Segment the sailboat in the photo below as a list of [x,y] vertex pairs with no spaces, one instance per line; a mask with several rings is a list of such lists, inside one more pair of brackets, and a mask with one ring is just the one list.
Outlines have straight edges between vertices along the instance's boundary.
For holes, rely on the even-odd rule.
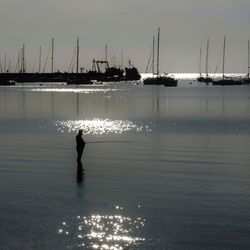
[[[206,58],[206,65],[205,72],[205,76],[202,76],[201,71],[201,70],[200,71],[200,75],[197,79],[197,81],[202,82],[208,83],[213,81],[211,77],[209,77],[208,72],[208,61],[209,45],[209,39],[208,37],[207,42]],[[202,51],[200,49],[200,69],[201,69],[201,55]]]
[[[158,32],[157,47],[157,72],[155,77],[151,77],[144,79],[143,83],[145,84],[143,85],[163,85],[167,87],[176,87],[177,85],[178,80],[172,77],[164,75],[160,75],[159,72],[159,50],[160,32],[160,28],[158,28]],[[154,48],[153,50],[153,58],[154,56]],[[154,59],[153,62],[154,64]],[[153,73],[154,75],[154,70]]]
[[250,64],[249,60],[250,62],[250,42],[248,39],[248,72],[246,76],[245,77],[244,79],[243,77],[243,81],[244,83],[249,85],[250,84],[249,71],[250,67],[249,62]]
[[222,79],[217,80],[213,80],[213,85],[223,85],[221,86],[230,85],[243,85],[244,83],[241,79],[233,78],[229,77],[231,78],[226,77],[224,73],[225,65],[225,52],[226,40],[226,36],[224,36],[223,51],[223,57],[222,74]]

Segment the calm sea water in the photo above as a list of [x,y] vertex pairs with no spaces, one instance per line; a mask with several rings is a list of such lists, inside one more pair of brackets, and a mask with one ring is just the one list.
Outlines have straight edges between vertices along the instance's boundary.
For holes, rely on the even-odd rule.
[[[45,85],[41,86],[32,86],[0,87],[0,94],[0,248],[5,250],[14,249],[157,249],[226,249],[250,249],[250,86],[230,87],[217,87],[195,84],[190,85],[188,81],[182,81],[178,88],[171,88],[125,84],[116,84],[75,87]],[[79,128],[83,129],[86,146],[82,161],[85,174],[77,173],[75,145],[75,136]]]

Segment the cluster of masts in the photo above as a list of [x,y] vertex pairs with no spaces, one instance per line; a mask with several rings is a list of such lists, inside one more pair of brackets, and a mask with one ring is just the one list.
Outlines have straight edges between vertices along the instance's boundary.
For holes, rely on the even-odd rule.
[[[3,67],[0,60],[0,72],[3,73],[12,73],[10,72],[26,73],[27,71],[27,67],[26,52],[25,44],[23,44],[21,48],[18,52],[18,57],[17,62],[15,66],[14,70],[12,70],[10,58],[9,60],[8,69],[7,66],[7,57],[6,52],[4,56],[4,60]],[[38,73],[44,73],[47,65],[50,54],[51,51],[51,71],[53,74],[54,70],[54,38],[52,38],[52,46],[49,50],[44,64],[43,71],[42,68],[41,69],[42,65],[41,59],[42,57],[42,48],[40,45],[39,49],[39,52]],[[34,72],[35,70],[35,64],[32,71]]]
[[[203,75],[201,67],[202,53],[202,47],[200,47],[199,67],[199,75],[198,80],[200,76],[201,79],[206,78],[212,79],[209,77],[208,68],[209,48],[209,38],[207,38],[206,49],[206,53],[205,70],[205,71]],[[223,54],[222,71],[222,78],[225,78],[225,67],[226,49],[226,36],[224,36],[223,45]],[[250,42],[248,39],[248,58],[247,75],[245,76],[249,77],[250,59]],[[216,72],[218,67],[216,67],[215,74]]]
[[[160,75],[159,72],[159,65],[160,59],[159,61],[160,53],[160,27],[158,27],[157,38],[157,62],[156,64],[157,68],[156,75],[154,71],[155,57],[155,36],[153,36],[153,42],[152,59],[151,70],[152,68],[153,77],[149,77],[143,80],[144,85],[163,85],[167,87],[177,87],[177,84],[178,80],[170,76],[164,75]],[[149,64],[150,64],[151,56],[150,56],[147,67],[146,72],[147,72]]]
[[160,42],[160,28],[158,28],[157,41],[157,56],[156,69],[156,73],[155,70],[155,44],[156,44],[155,40],[155,36],[153,36],[152,51],[152,52],[149,58],[146,69],[145,73],[148,73],[151,68],[152,75],[153,74],[154,76],[155,72],[158,76],[159,72],[159,58],[160,54],[159,53],[160,45],[159,40]]
[[[11,64],[11,60],[9,59],[7,63],[7,56],[5,52],[4,56],[4,59],[3,64],[0,59],[0,73],[26,73],[28,72],[27,68],[26,51],[25,44],[23,44],[21,48],[18,52],[18,56],[17,61],[14,67]],[[39,50],[39,55],[38,66],[37,68],[37,63],[33,65],[31,72],[44,73],[46,71],[49,59],[50,59],[50,73],[54,73],[55,72],[54,67],[54,38],[52,38],[51,41],[51,46],[49,49],[43,65],[42,64],[42,48],[40,45]],[[68,72],[75,73],[83,72],[85,68],[83,67],[79,67],[79,54],[80,50],[79,43],[79,37],[77,37],[77,41],[76,46],[74,50],[73,55],[68,68]],[[108,46],[106,43],[105,48],[105,61],[108,61]],[[122,49],[121,56],[121,63],[119,66],[122,70],[123,68],[123,51]],[[115,67],[116,62],[116,58],[114,55],[111,59],[112,63]],[[96,59],[93,59],[93,64],[95,60]]]
[[220,79],[215,79],[209,76],[208,71],[208,65],[209,45],[209,38],[207,39],[206,58],[205,74],[204,76],[201,72],[201,62],[202,52],[202,48],[200,48],[200,53],[199,72],[199,77],[196,79],[200,82],[204,82],[208,84],[210,82],[212,82],[214,86],[215,85],[238,85],[249,84],[250,82],[249,75],[249,71],[250,65],[249,67],[250,53],[250,43],[248,39],[248,72],[246,76],[247,77],[242,78],[228,77],[225,76],[225,69],[226,41],[226,36],[224,36],[223,45],[223,53],[222,72],[222,78]]

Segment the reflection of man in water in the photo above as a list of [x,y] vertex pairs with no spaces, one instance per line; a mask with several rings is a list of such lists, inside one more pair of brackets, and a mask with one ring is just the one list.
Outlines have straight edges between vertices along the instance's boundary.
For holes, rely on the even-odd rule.
[[76,145],[77,155],[77,162],[80,163],[81,161],[81,159],[85,145],[86,144],[84,140],[82,139],[82,135],[83,131],[81,130],[79,130],[77,135],[76,137],[76,141],[77,147]]

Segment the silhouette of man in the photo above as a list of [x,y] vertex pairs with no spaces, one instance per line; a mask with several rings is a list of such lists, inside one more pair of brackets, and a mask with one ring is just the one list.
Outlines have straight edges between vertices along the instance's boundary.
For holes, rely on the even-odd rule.
[[77,136],[76,137],[76,142],[77,146],[76,144],[77,156],[77,162],[80,163],[81,163],[81,159],[85,145],[86,144],[84,140],[82,139],[82,135],[83,131],[80,129],[78,132]]
[[78,184],[81,184],[83,182],[84,170],[81,162],[78,162],[77,165],[78,165],[77,169],[76,180]]

